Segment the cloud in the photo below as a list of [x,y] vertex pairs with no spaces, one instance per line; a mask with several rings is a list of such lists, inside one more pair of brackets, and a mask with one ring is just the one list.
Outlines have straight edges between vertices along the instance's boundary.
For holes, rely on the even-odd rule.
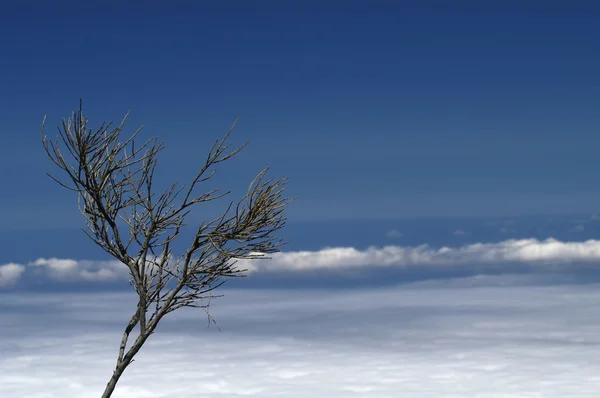
[[463,230],[459,229],[458,229],[453,232],[453,235],[458,236],[463,236],[467,234],[468,233]]
[[583,242],[562,242],[555,239],[540,240],[534,239],[522,239],[520,240],[507,240],[495,243],[476,243],[454,248],[448,247],[435,248],[425,245],[414,247],[398,246],[370,247],[364,250],[360,250],[350,247],[327,248],[317,251],[303,251],[279,253],[272,254],[272,260],[249,260],[242,263],[240,267],[248,267],[250,271],[271,270],[289,270],[298,271],[316,269],[336,269],[370,267],[377,266],[406,268],[423,267],[458,267],[467,268],[475,265],[479,269],[486,265],[495,266],[502,263],[540,265],[553,264],[551,265],[563,264],[565,269],[571,268],[571,263],[593,263],[600,260],[600,240],[590,240]]
[[393,230],[388,231],[386,235],[389,238],[398,238],[403,236],[403,234],[399,231],[395,229],[391,229]]
[[[202,311],[179,310],[163,319],[159,332],[151,336],[117,386],[113,398],[174,397],[193,396],[198,390],[214,396],[233,397],[376,397],[406,396],[414,398],[439,397],[534,397],[560,398],[570,396],[595,397],[600,389],[600,360],[596,349],[600,343],[600,318],[596,315],[600,302],[600,286],[523,286],[446,288],[442,286],[415,286],[380,289],[354,289],[347,291],[225,290],[225,297],[216,300],[212,312],[223,332],[207,327]],[[0,397],[98,397],[110,376],[122,330],[135,306],[135,294],[12,294],[0,295],[0,315],[7,326],[0,329]]]
[[126,266],[118,261],[98,261],[50,258],[40,258],[28,264],[30,268],[44,269],[52,278],[64,281],[76,281],[80,280],[89,281],[109,281],[126,278],[128,274],[128,270]]
[[[314,251],[291,251],[272,254],[270,259],[240,260],[236,266],[241,269],[247,269],[249,273],[286,271],[293,272],[320,270],[367,270],[377,268],[394,268],[398,270],[408,270],[418,268],[432,270],[458,269],[478,274],[501,270],[502,265],[523,265],[524,270],[578,271],[578,265],[588,268],[595,268],[600,261],[600,240],[591,240],[580,242],[564,242],[553,239],[542,240],[530,239],[510,240],[491,243],[474,243],[457,247],[406,246],[392,245],[380,247],[369,247],[363,250],[352,247],[332,247]],[[12,263],[1,266],[4,272],[0,277],[14,283],[22,274],[33,273],[61,281],[104,281],[125,280],[128,276],[128,269],[117,261],[98,261],[48,258],[39,258],[26,266]]]
[[4,286],[11,285],[17,282],[21,276],[21,274],[25,271],[25,267],[22,265],[13,263],[9,263],[0,266],[0,286]]

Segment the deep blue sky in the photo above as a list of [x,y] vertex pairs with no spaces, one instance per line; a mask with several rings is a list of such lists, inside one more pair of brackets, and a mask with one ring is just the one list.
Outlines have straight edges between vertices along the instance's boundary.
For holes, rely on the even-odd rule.
[[50,181],[44,173],[53,170],[41,147],[39,126],[46,113],[48,133],[83,100],[92,124],[119,118],[131,108],[130,131],[144,123],[144,137],[158,136],[168,144],[160,162],[161,178],[185,180],[194,174],[212,141],[223,134],[237,117],[241,118],[232,140],[238,144],[251,137],[251,145],[222,171],[220,185],[243,190],[256,172],[271,164],[273,177],[290,176],[289,194],[299,198],[289,210],[290,222],[336,219],[390,219],[409,216],[501,216],[554,213],[589,213],[599,210],[600,84],[600,7],[590,2],[555,5],[550,2],[503,2],[503,6],[441,5],[436,2],[348,2],[345,6],[312,2],[226,2],[203,7],[174,1],[168,6],[153,3],[47,2],[3,2],[0,6],[0,175],[0,229],[6,233],[82,226],[75,197]]

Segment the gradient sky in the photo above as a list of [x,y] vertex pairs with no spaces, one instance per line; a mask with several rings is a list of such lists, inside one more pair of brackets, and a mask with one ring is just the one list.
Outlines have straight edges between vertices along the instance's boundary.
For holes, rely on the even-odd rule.
[[[142,138],[157,136],[168,145],[159,160],[158,184],[190,180],[201,166],[212,143],[239,117],[232,143],[252,142],[237,158],[220,167],[214,182],[239,197],[257,172],[269,164],[273,178],[290,177],[288,194],[297,198],[288,211],[289,223],[282,233],[291,243],[270,260],[239,264],[250,276],[226,283],[210,312],[225,332],[207,329],[203,311],[180,311],[164,320],[119,384],[114,397],[187,396],[199,391],[222,396],[317,396],[422,397],[535,397],[599,397],[600,215],[600,112],[600,6],[597,2],[533,1],[225,1],[76,1],[0,0],[0,343],[0,397],[97,397],[112,370],[122,329],[136,302],[125,268],[85,238],[75,195],[53,183],[44,173],[55,171],[41,146],[40,125],[46,114],[48,135],[83,100],[92,125],[119,119],[130,109],[129,133],[143,124]],[[188,220],[214,219],[226,202],[208,205]],[[177,256],[185,249],[186,236],[174,245]]]
[[99,6],[92,2],[3,2],[0,11],[0,133],[3,144],[0,148],[0,185],[0,225],[4,231],[80,225],[74,196],[53,184],[44,174],[52,168],[41,147],[39,129],[43,115],[48,114],[48,133],[83,100],[92,123],[120,118],[131,108],[130,131],[143,124],[145,137],[158,136],[169,145],[160,162],[162,176],[184,180],[192,175],[213,140],[222,135],[238,116],[241,120],[233,138],[237,144],[251,138],[251,146],[222,174],[222,185],[243,188],[260,168],[271,164],[274,177],[290,176],[289,193],[299,199],[289,210],[291,221],[416,216],[479,216],[591,212],[599,209],[599,130],[600,8],[587,3],[505,2],[500,6],[456,6],[431,2],[349,2],[343,7],[330,2],[219,2],[220,6],[172,2],[168,8],[149,2]]
[[[40,257],[99,259],[107,256],[84,237],[76,196],[55,184],[44,173],[55,171],[40,143],[40,121],[47,114],[47,133],[54,136],[56,127],[83,100],[93,126],[105,120],[119,120],[130,108],[129,133],[143,124],[142,138],[157,136],[168,144],[159,161],[158,182],[187,181],[196,173],[213,141],[222,136],[237,117],[241,119],[232,137],[234,145],[251,138],[251,144],[236,158],[220,168],[214,182],[239,197],[258,170],[270,164],[272,177],[290,177],[288,195],[298,197],[288,210],[290,223],[283,234],[292,242],[285,250],[319,250],[326,246],[364,248],[373,245],[395,244],[414,247],[422,244],[459,246],[480,242],[498,242],[510,238],[573,241],[595,238],[600,226],[590,215],[600,209],[599,148],[600,30],[600,8],[584,3],[562,6],[547,2],[503,2],[503,6],[444,5],[439,2],[348,2],[342,7],[330,2],[222,2],[218,4],[173,2],[168,8],[156,2],[122,4],[34,1],[3,3],[0,12],[0,133],[4,144],[0,146],[0,187],[0,263],[28,263]],[[211,219],[226,203],[220,202],[202,209],[200,216]],[[514,225],[501,224],[515,216],[521,216]],[[438,221],[414,221],[421,216]]]

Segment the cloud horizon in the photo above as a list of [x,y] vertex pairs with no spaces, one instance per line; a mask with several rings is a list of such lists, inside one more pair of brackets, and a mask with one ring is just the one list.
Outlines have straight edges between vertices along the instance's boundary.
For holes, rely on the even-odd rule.
[[[269,259],[238,260],[237,268],[247,270],[247,274],[316,271],[335,271],[381,269],[412,270],[418,269],[429,270],[455,270],[472,271],[475,275],[502,272],[502,265],[520,266],[525,270],[534,272],[557,271],[573,271],[595,268],[595,263],[600,261],[600,240],[574,241],[567,242],[550,238],[545,240],[529,239],[513,239],[490,243],[474,243],[456,247],[433,247],[427,244],[416,246],[387,245],[382,247],[372,246],[362,250],[352,247],[328,247],[314,251],[295,251],[274,253]],[[125,280],[129,274],[127,268],[117,260],[102,261],[48,258],[39,258],[26,264],[10,263],[0,265],[0,287],[14,286],[24,277],[31,275],[39,276],[61,282],[76,282],[80,281],[103,282]]]

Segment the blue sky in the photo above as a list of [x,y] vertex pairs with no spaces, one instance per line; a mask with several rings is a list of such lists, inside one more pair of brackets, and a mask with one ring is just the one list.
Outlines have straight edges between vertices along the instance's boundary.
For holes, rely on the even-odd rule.
[[2,57],[0,64],[0,133],[5,144],[0,149],[2,168],[16,170],[2,175],[2,185],[11,189],[0,198],[2,230],[50,228],[79,225],[72,195],[56,188],[43,174],[51,168],[38,141],[41,117],[47,113],[49,131],[83,99],[92,121],[118,119],[131,108],[130,129],[145,125],[144,135],[161,137],[169,145],[160,162],[163,175],[186,177],[197,168],[197,157],[239,117],[236,142],[251,138],[252,144],[233,164],[222,185],[243,187],[251,175],[268,163],[276,176],[290,176],[290,194],[300,198],[290,209],[290,220],[310,220],[423,216],[479,216],[595,212],[600,198],[598,139],[599,39],[598,8],[585,3],[560,6],[536,2],[490,6],[441,6],[435,2],[416,5],[350,2],[348,6],[262,2],[229,2],[217,7],[175,3],[167,9],[158,5],[105,7],[72,3],[3,3],[0,30]]
[[[0,28],[1,60],[0,133],[5,144],[0,147],[1,185],[7,188],[0,198],[0,235],[4,246],[0,261],[26,263],[40,257],[106,259],[104,253],[85,238],[75,196],[53,183],[44,173],[54,171],[42,148],[39,131],[42,118],[46,114],[48,134],[83,99],[92,123],[119,119],[130,109],[130,131],[144,124],[143,137],[157,136],[168,144],[160,159],[158,177],[161,182],[191,179],[214,139],[223,135],[236,118],[241,118],[232,138],[238,145],[251,138],[250,147],[220,169],[218,184],[241,194],[256,172],[270,164],[272,177],[290,177],[288,193],[298,199],[289,207],[288,250],[318,250],[327,246],[360,248],[385,244],[451,246],[516,238],[576,240],[595,238],[595,227],[572,229],[600,209],[598,108],[600,27],[596,23],[600,8],[587,3],[561,4],[526,2],[489,6],[466,4],[454,6],[423,2],[408,4],[348,2],[344,7],[310,2],[226,2],[213,5],[174,2],[168,9],[159,3],[119,4],[61,2],[50,4],[36,2],[3,4]],[[486,228],[492,218],[499,222],[518,217],[520,228]],[[401,239],[392,240],[386,235],[393,230],[401,231]],[[214,215],[223,203],[205,208]],[[547,224],[550,215],[559,221]]]

